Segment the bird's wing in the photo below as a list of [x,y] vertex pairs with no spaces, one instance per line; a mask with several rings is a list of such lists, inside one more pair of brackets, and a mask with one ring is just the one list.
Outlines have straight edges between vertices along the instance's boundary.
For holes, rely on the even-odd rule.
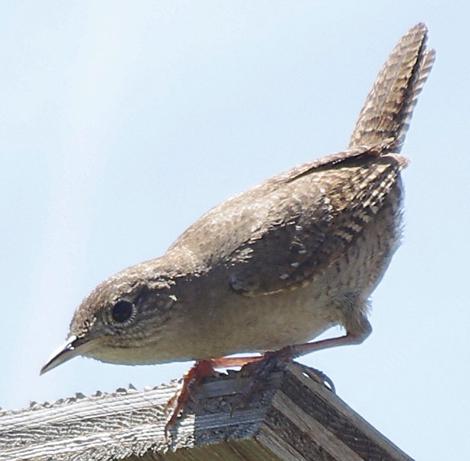
[[360,113],[354,130],[351,136],[349,148],[354,149],[387,144],[388,152],[400,153],[417,99],[430,72],[435,58],[435,51],[426,49],[427,29],[425,25],[421,23],[411,28],[398,42],[377,77]]
[[[257,224],[240,244],[225,259],[230,275],[230,284],[236,292],[249,296],[266,295],[303,286],[311,282],[315,276],[337,260],[380,210],[391,189],[396,183],[403,164],[402,156],[388,155],[378,158],[359,156],[327,167],[306,169],[302,174],[292,169],[291,177],[285,176],[284,181],[257,201],[252,202],[251,222]],[[252,218],[260,212],[262,217],[259,221]]]

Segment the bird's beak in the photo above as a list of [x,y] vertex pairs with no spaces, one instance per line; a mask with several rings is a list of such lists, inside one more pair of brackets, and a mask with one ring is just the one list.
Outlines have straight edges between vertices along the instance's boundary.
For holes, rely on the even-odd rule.
[[85,343],[82,339],[72,334],[66,341],[64,345],[63,345],[54,352],[45,365],[41,368],[40,373],[41,375],[63,363],[81,354],[80,346]]

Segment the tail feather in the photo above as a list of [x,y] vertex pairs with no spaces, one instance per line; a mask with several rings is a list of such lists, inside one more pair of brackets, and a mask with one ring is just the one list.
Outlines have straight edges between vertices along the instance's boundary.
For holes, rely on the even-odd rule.
[[426,49],[427,29],[421,22],[409,30],[400,40],[393,50],[379,74],[370,92],[360,113],[350,140],[349,149],[368,148],[375,146],[386,146],[386,151],[390,152],[399,153],[403,145],[417,99],[430,72],[435,58],[435,51]]

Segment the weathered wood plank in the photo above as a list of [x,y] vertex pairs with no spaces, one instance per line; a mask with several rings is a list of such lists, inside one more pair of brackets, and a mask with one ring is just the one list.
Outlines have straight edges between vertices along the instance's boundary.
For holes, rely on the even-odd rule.
[[301,365],[291,364],[285,370],[272,373],[265,388],[257,393],[252,402],[242,408],[238,402],[240,392],[252,378],[235,372],[209,379],[195,391],[195,398],[173,431],[171,440],[165,440],[164,431],[165,416],[164,405],[177,389],[177,382],[147,390],[119,389],[113,394],[98,393],[89,397],[80,395],[50,404],[34,404],[27,410],[0,413],[0,461],[31,460],[79,460],[100,461],[123,460],[169,461],[244,460],[292,461],[296,460],[349,461],[371,460],[410,461],[411,459],[377,431],[327,388],[306,375]]

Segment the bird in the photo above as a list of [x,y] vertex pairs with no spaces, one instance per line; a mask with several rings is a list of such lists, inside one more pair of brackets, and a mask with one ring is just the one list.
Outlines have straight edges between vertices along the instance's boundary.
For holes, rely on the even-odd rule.
[[[360,113],[346,150],[297,166],[215,206],[182,233],[163,255],[125,269],[99,284],[83,301],[74,313],[66,340],[41,369],[42,374],[77,356],[89,357],[105,362],[131,365],[191,361],[197,362],[184,379],[185,386],[217,367],[243,365],[273,354],[293,359],[314,351],[344,345],[361,344],[373,330],[368,319],[371,295],[383,276],[402,238],[404,194],[401,173],[408,163],[401,151],[417,99],[434,63],[435,51],[427,48],[427,27],[420,22],[402,36],[379,73]],[[314,340],[333,326],[341,326],[346,334],[328,339]],[[187,388],[178,396],[181,403]],[[238,358],[232,354],[250,354]]]

